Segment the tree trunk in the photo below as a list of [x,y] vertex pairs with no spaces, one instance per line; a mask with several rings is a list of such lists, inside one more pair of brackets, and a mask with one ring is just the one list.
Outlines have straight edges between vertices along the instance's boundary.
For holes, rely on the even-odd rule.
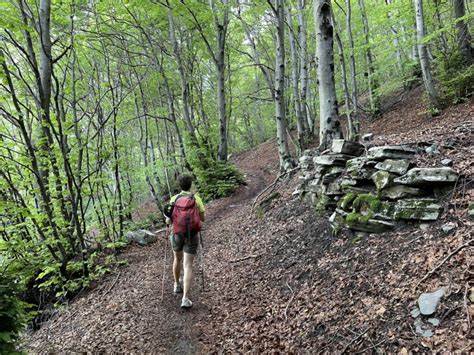
[[331,5],[330,0],[316,0],[313,2],[314,10],[314,17],[316,29],[316,50],[317,70],[319,85],[320,119],[320,127],[319,132],[320,140],[320,144],[319,148],[321,151],[329,148],[333,139],[337,139],[342,137],[338,115],[338,110],[335,85],[334,74],[333,41],[333,28],[331,12]]
[[352,33],[351,14],[351,5],[350,0],[346,0],[347,9],[346,18],[346,22],[348,37],[350,54],[349,57],[349,62],[351,78],[351,88],[352,112],[357,116],[358,100],[358,96],[356,76],[356,71],[354,51],[354,45]]
[[284,74],[285,66],[284,29],[285,24],[284,15],[284,0],[276,0],[276,7],[275,11],[277,32],[276,39],[276,56],[275,79],[275,111],[277,130],[277,137],[279,150],[280,170],[285,172],[291,165],[291,158],[287,138],[287,125],[285,113],[285,95],[284,91],[285,85],[285,78]]
[[430,70],[430,66],[427,49],[426,45],[423,40],[425,36],[424,26],[423,7],[422,0],[414,0],[415,2],[416,22],[418,50],[424,85],[430,102],[432,107],[438,110],[439,106],[439,101],[438,96]]
[[367,74],[369,90],[369,96],[371,108],[372,113],[376,115],[380,112],[380,99],[377,91],[378,89],[378,83],[375,77],[374,67],[372,53],[370,48],[369,29],[364,0],[358,0],[362,18],[364,34],[364,39],[366,47]]
[[[471,45],[471,37],[469,31],[468,24],[463,20],[459,20],[456,22],[457,34],[457,43],[460,51],[464,57],[465,65],[468,66],[473,63],[473,49]],[[455,18],[458,19],[465,16],[465,9],[464,0],[454,0],[454,10]]]
[[290,58],[291,68],[291,80],[293,91],[293,100],[296,118],[298,139],[298,148],[301,152],[304,148],[308,130],[309,130],[307,122],[305,118],[302,113],[299,86],[298,62],[297,55],[295,39],[293,34],[292,25],[292,20],[291,11],[292,10],[288,9],[287,14],[287,23],[289,27]]
[[310,113],[310,111],[307,106],[308,88],[308,69],[307,46],[307,33],[306,22],[304,16],[305,4],[305,0],[298,0],[298,13],[297,17],[298,21],[298,28],[300,51],[300,89],[301,109],[303,117],[306,119],[308,128],[312,135],[314,132],[314,120]]

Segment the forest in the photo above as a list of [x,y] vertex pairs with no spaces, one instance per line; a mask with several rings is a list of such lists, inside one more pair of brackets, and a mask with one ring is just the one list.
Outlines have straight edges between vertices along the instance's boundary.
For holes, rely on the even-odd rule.
[[[334,139],[361,140],[363,125],[377,120],[385,114],[383,100],[422,85],[426,116],[434,121],[448,107],[470,101],[474,84],[473,46],[470,33],[473,17],[470,1],[458,0],[266,0],[0,0],[0,353],[14,351],[24,328],[38,329],[51,309],[61,307],[83,290],[97,284],[111,270],[128,262],[118,257],[127,245],[126,231],[165,223],[161,213],[166,197],[177,191],[176,176],[186,171],[194,176],[197,188],[206,203],[230,195],[246,182],[245,175],[232,161],[232,157],[271,141],[278,151],[278,168],[275,177],[295,169],[303,152],[316,145],[320,153],[329,149]],[[135,213],[147,202],[154,208],[138,218]]]

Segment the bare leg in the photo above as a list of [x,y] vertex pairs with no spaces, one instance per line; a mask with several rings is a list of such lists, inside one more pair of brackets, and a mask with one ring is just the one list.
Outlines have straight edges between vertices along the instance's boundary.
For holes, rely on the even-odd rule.
[[179,281],[181,269],[181,265],[183,258],[183,251],[177,252],[174,251],[173,273],[174,279],[174,284],[175,286],[179,285]]
[[191,284],[192,274],[193,273],[192,269],[194,257],[194,254],[184,253],[184,273],[183,282],[184,286],[183,299],[187,298],[188,292]]

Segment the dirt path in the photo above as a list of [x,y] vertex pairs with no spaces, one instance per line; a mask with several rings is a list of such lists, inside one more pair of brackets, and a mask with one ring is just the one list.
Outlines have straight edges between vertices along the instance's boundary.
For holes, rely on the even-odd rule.
[[[234,195],[207,205],[208,217],[203,233],[205,246],[204,264],[200,259],[196,260],[194,284],[190,295],[195,305],[191,310],[186,311],[179,309],[180,297],[171,293],[172,283],[171,269],[172,253],[163,234],[157,243],[149,247],[130,246],[121,257],[128,260],[128,265],[112,272],[97,287],[77,296],[69,306],[27,339],[26,350],[30,352],[69,352],[73,351],[112,352],[128,352],[191,353],[199,352],[199,343],[202,339],[200,328],[195,325],[206,322],[210,313],[210,303],[202,301],[216,299],[219,290],[213,287],[212,274],[208,269],[213,265],[212,259],[225,237],[222,233],[224,223],[230,228],[236,227],[227,223],[234,212],[249,204],[257,193],[261,191],[276,174],[277,161],[276,150],[273,143],[266,143],[257,151],[251,151],[238,155],[234,160],[246,177],[248,185],[240,187]],[[166,271],[164,298],[161,302],[161,287],[164,264]],[[205,291],[203,287],[201,268],[205,264]]]

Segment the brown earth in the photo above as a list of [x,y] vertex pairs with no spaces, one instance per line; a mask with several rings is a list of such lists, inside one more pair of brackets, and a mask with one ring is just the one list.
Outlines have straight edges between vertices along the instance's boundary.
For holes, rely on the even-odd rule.
[[[172,294],[170,251],[164,236],[155,245],[147,247],[129,246],[120,257],[128,260],[128,265],[114,270],[96,287],[80,294],[70,305],[39,330],[28,337],[25,347],[29,352],[66,352],[77,351],[142,353],[291,352],[377,352],[474,351],[472,328],[474,305],[467,299],[472,283],[474,252],[471,244],[451,256],[429,277],[417,286],[420,280],[452,252],[471,239],[473,222],[467,218],[467,203],[474,200],[473,101],[448,108],[435,118],[427,117],[419,88],[407,94],[377,121],[363,123],[364,131],[375,133],[374,145],[407,142],[423,147],[438,143],[440,155],[420,154],[419,163],[436,166],[441,159],[448,157],[461,176],[454,193],[444,198],[445,209],[442,220],[429,224],[422,230],[418,224],[408,223],[385,235],[359,236],[347,230],[333,236],[325,216],[317,216],[313,208],[291,194],[298,184],[296,175],[284,179],[263,194],[260,200],[274,192],[278,192],[265,213],[252,211],[253,198],[273,182],[278,173],[278,159],[275,142],[267,142],[254,150],[238,154],[233,160],[246,175],[248,185],[240,187],[234,195],[207,204],[208,220],[203,232],[204,248],[195,265],[196,272],[191,297],[195,305],[187,312],[179,308],[180,298]],[[416,335],[410,313],[420,293],[433,291],[446,286],[447,293],[436,314],[441,322],[430,339]],[[444,236],[439,227],[448,221],[456,223],[456,232]],[[166,271],[163,302],[161,298],[164,266]]]

